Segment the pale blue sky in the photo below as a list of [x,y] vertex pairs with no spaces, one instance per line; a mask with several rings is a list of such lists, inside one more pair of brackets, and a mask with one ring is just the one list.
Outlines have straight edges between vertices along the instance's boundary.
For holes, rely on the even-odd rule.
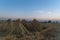
[[59,19],[60,17],[60,0],[0,0],[0,17],[4,17],[13,18],[31,18],[44,19]]

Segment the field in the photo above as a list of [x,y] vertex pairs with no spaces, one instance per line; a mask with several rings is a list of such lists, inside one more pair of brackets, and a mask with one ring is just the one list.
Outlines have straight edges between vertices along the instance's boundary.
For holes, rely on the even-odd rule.
[[59,37],[60,33],[59,35],[60,30],[59,32],[60,28],[60,26],[59,28],[60,24],[58,23],[40,23],[35,20],[34,20],[30,23],[29,21],[28,23],[23,21],[22,23],[19,19],[17,20],[15,21],[17,22],[13,22],[9,20],[6,22],[4,22],[0,23],[0,40],[56,40],[54,39],[59,40]]
[[55,40],[60,40],[60,24],[58,23],[39,23],[42,25],[53,27],[56,29],[56,35]]

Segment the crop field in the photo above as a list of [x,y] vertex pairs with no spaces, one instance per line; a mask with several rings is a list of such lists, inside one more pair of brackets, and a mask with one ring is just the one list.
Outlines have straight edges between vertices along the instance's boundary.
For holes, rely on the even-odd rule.
[[60,24],[58,23],[41,23],[39,24],[51,27],[54,27],[56,31],[56,35],[55,40],[60,40]]
[[18,18],[15,22],[12,22],[10,19],[5,22],[1,22],[0,25],[0,40],[59,40],[59,38],[60,32],[59,34],[60,26],[59,28],[60,24],[56,23],[40,23],[35,20],[34,20],[31,22],[27,22],[23,20],[24,21],[20,21]]

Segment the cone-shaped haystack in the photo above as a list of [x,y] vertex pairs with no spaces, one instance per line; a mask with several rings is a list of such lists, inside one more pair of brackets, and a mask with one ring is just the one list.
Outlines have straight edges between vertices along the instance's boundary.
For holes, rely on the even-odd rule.
[[20,19],[17,19],[13,30],[13,34],[24,34],[22,35],[26,34],[29,34],[29,32],[24,26],[21,22]]
[[24,26],[21,22],[20,19],[17,19],[15,23],[10,20],[12,19],[8,19],[6,23],[7,24],[3,26],[5,27],[3,27],[5,31],[2,32],[4,32],[8,34],[8,35],[12,35],[12,34],[16,35],[20,35],[29,34],[30,33]]
[[33,19],[32,24],[35,28],[37,30],[35,31],[40,31],[40,27],[41,29],[40,24],[36,19]]

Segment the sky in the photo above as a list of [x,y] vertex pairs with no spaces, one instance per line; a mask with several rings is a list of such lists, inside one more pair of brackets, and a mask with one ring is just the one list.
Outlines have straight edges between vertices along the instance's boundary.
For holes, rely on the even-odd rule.
[[60,0],[0,0],[0,17],[13,18],[30,18],[43,19],[56,20],[60,20]]

